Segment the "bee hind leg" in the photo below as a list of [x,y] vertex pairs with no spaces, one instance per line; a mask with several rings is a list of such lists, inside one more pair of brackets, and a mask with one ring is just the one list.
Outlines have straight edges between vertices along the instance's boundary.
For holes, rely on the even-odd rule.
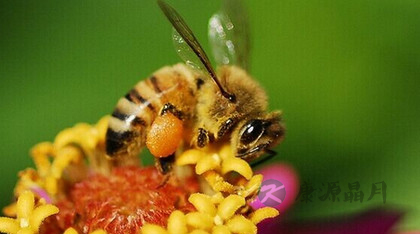
[[177,109],[174,105],[170,103],[165,103],[160,112],[160,115],[163,115],[169,112],[170,113],[171,113],[179,119],[182,120],[183,116],[183,113]]
[[161,174],[165,175],[172,171],[172,166],[175,161],[175,153],[174,153],[167,157],[157,158],[155,162],[155,165],[157,169],[158,169]]
[[157,187],[157,189],[162,187],[165,186],[169,179],[172,174],[172,170],[175,159],[175,155],[173,152],[173,154],[167,157],[161,158],[157,158],[155,162],[155,165],[158,170],[163,176],[163,178],[161,182]]

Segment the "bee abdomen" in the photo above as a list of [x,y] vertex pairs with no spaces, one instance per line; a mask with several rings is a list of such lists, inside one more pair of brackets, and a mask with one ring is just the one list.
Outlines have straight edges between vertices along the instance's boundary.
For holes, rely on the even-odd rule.
[[151,124],[158,113],[162,105],[162,102],[159,97],[162,92],[159,86],[159,80],[153,76],[148,79],[140,82],[124,96],[119,100],[115,109],[111,116],[106,138],[106,151],[108,155],[112,157],[122,155],[131,155],[138,154],[145,141],[147,129]]
[[108,155],[112,157],[122,155],[132,155],[137,153],[140,149],[141,145],[135,144],[140,140],[145,137],[141,135],[148,124],[145,120],[138,116],[133,114],[127,114],[120,111],[118,107],[117,107],[112,114],[109,122],[109,126],[106,135],[106,151]]
[[126,142],[127,142],[131,141],[132,137],[132,132],[130,131],[119,132],[115,131],[111,128],[108,128],[106,135],[106,150],[107,154],[111,156],[115,156],[120,153],[121,155],[121,150],[125,148]]
[[192,74],[182,66],[176,65],[176,66],[162,68],[149,78],[138,83],[124,96],[120,98],[115,109],[110,119],[106,137],[106,152],[110,157],[129,155],[136,155],[145,144],[147,132],[148,132],[152,123],[161,110],[164,104],[169,103],[173,105],[180,111],[184,113],[191,113],[194,107],[195,99],[193,100],[195,83]]
[[149,104],[146,102],[140,105],[130,102],[126,97],[122,97],[119,101],[110,119],[106,137],[106,151],[109,156],[128,155],[137,154],[143,144],[146,136],[145,134],[146,130],[150,125],[155,115],[155,110],[148,108]]
[[127,114],[120,112],[120,111],[117,107],[112,114],[112,117],[129,124],[134,127],[146,127],[147,124],[145,120],[140,117],[133,114]]

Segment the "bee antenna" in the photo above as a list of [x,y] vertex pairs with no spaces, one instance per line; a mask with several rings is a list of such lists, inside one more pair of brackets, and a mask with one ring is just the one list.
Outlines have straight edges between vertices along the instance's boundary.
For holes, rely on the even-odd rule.
[[223,87],[220,82],[217,78],[216,74],[206,54],[193,33],[184,20],[175,9],[168,4],[162,0],[157,0],[157,2],[162,11],[167,18],[175,29],[179,34],[185,41],[199,59],[206,69],[209,74],[220,90],[222,95],[226,98],[232,103],[236,102],[236,96],[233,94],[226,91]]

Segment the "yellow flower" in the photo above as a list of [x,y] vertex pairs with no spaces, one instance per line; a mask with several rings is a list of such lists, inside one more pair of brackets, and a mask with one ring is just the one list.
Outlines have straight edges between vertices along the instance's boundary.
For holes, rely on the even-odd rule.
[[29,191],[25,191],[19,196],[16,207],[17,216],[16,219],[4,217],[0,217],[0,231],[3,232],[13,234],[28,234],[37,233],[40,225],[45,218],[54,214],[57,214],[59,210],[56,206],[49,204],[40,204],[37,206],[35,206],[35,201],[33,193]]
[[257,233],[257,229],[256,224],[264,219],[277,216],[279,212],[273,208],[266,208],[260,209],[252,213],[249,219],[245,214],[241,214],[241,208],[246,205],[244,197],[237,195],[230,195],[225,198],[224,199],[222,194],[218,193],[212,196],[199,193],[190,195],[189,200],[197,210],[196,212],[192,212],[185,214],[180,211],[175,211],[169,216],[167,229],[157,225],[151,224],[144,225],[142,229],[142,234],[175,234],[198,233],[203,233],[226,234],[230,233],[247,234]]
[[[63,171],[68,165],[72,163],[76,163],[80,162],[83,156],[82,152],[75,147],[71,146],[64,146],[59,148],[55,148],[54,145],[48,142],[44,142],[36,145],[31,151],[31,154],[34,160],[37,170],[38,180],[34,182],[42,188],[44,188],[51,195],[56,195],[58,191],[58,181],[62,176]],[[52,158],[52,162],[50,161]]]
[[230,144],[226,144],[218,148],[207,148],[203,150],[193,149],[188,150],[182,153],[182,154],[177,160],[177,165],[183,165],[194,164],[196,165],[195,169],[197,174],[200,175],[204,174],[210,171],[216,171],[224,175],[231,171],[235,171],[241,175],[245,178],[249,180],[253,174],[252,170],[247,162],[241,159],[234,156],[230,147]]
[[[170,215],[166,229],[160,226],[152,224],[145,224],[142,229],[142,234],[183,234],[190,233],[197,234],[201,233],[226,234],[232,233],[245,234],[257,233],[257,229],[256,224],[265,219],[277,216],[279,213],[276,209],[269,207],[259,209],[250,213],[250,208],[248,201],[254,199],[258,192],[262,181],[262,175],[253,175],[252,169],[247,162],[234,156],[229,145],[225,145],[219,148],[202,150],[194,149],[190,149],[181,154],[176,160],[177,166],[191,165],[195,165],[195,171],[197,175],[202,175],[211,187],[211,191],[206,191],[212,196],[202,193],[191,194],[188,200],[198,211],[185,214],[178,210],[175,211]],[[241,176],[241,178],[230,182],[228,178],[230,172],[235,172]]]
[[[242,233],[252,234],[257,232],[256,224],[265,219],[277,216],[279,212],[273,208],[262,208],[254,211],[249,204],[257,195],[263,179],[262,175],[255,175],[247,162],[234,156],[229,144],[216,147],[201,149],[188,149],[178,156],[175,162],[177,166],[184,166],[193,165],[196,176],[200,176],[208,183],[201,184],[200,192],[191,194],[187,200],[195,207],[196,211],[184,213],[179,210],[173,211],[169,217],[166,227],[150,224],[145,224],[140,231],[144,234],[154,234],[211,233],[215,234]],[[0,217],[0,232],[13,233],[37,233],[40,225],[45,218],[58,212],[58,207],[47,203],[54,203],[60,198],[68,196],[68,186],[85,178],[89,170],[97,173],[108,174],[114,166],[139,163],[134,159],[122,159],[125,161],[113,161],[107,159],[104,151],[105,135],[109,117],[104,117],[96,125],[80,124],[59,133],[53,143],[47,142],[38,144],[30,151],[37,170],[30,168],[19,173],[20,178],[15,188],[15,196],[18,197],[18,201],[5,208],[4,212],[9,216],[17,216],[17,219]],[[78,234],[77,230],[70,227],[65,230],[64,234]],[[106,234],[104,230],[100,229],[93,232],[93,234]],[[36,206],[33,191],[37,196],[37,205]],[[177,170],[182,173],[189,170]]]
[[[202,175],[209,184],[214,192],[226,192],[232,194],[237,194],[250,200],[252,200],[257,193],[261,184],[263,178],[262,175],[253,175],[253,171],[246,161],[236,157],[233,154],[229,144],[225,144],[219,148],[213,148],[204,150],[192,149],[186,151],[177,158],[176,163],[178,166],[189,165],[195,165],[195,171],[197,175]],[[242,176],[234,185],[228,181],[228,173],[235,172]]]
[[[73,182],[79,180],[86,175],[88,170],[82,158],[87,157],[89,164],[89,168],[94,171],[106,174],[112,166],[112,162],[106,159],[102,149],[105,141],[105,133],[107,128],[109,116],[105,116],[96,125],[92,126],[84,123],[78,124],[76,126],[64,130],[58,134],[53,143],[49,142],[43,142],[36,145],[31,149],[31,154],[37,170],[30,168],[24,170],[19,173],[19,180],[15,188],[15,197],[20,196],[23,192],[28,190],[37,191],[43,191],[48,197],[48,202],[57,196],[62,190],[60,186],[65,170],[69,170],[70,165],[78,165],[72,168],[77,172],[71,171],[71,176],[67,176],[67,179]],[[16,216],[15,204],[11,204],[3,209],[4,213],[9,216]],[[40,194],[36,194],[41,198]]]

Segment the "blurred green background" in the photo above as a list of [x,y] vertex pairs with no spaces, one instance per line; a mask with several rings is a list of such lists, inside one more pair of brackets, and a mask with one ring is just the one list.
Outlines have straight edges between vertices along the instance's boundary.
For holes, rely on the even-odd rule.
[[[371,207],[385,207],[393,205],[408,211],[402,227],[407,229],[420,228],[419,172],[420,158],[420,1],[416,0],[291,1],[274,0],[270,1],[246,1],[252,28],[252,74],[267,88],[271,108],[284,110],[288,130],[286,140],[278,149],[280,153],[276,160],[290,162],[298,171],[302,181],[311,182],[315,188],[324,188],[322,192],[316,190],[313,203],[298,203],[289,213],[292,218],[313,218],[355,212]],[[58,132],[79,122],[93,123],[112,110],[117,100],[138,81],[162,66],[180,61],[174,51],[170,37],[170,27],[153,0],[91,1],[0,1],[0,155],[1,175],[0,207],[10,202],[18,171],[33,165],[28,155],[29,149],[38,142],[53,139]],[[203,1],[181,0],[169,2],[183,15],[205,47],[209,51],[206,34],[208,18],[219,8],[219,1]],[[325,192],[324,183],[339,181],[343,193],[348,191],[347,183],[359,181],[366,197],[363,203],[320,201],[317,197]],[[387,185],[387,204],[383,205],[380,195],[367,202],[372,182],[384,181]]]

